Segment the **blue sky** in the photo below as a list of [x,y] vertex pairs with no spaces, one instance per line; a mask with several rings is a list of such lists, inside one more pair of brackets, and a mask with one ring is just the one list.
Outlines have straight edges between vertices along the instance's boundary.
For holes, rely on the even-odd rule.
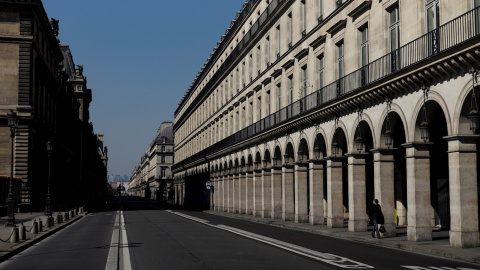
[[237,12],[244,1],[238,0],[82,0],[42,0],[48,16],[60,20],[60,41],[70,46],[76,64],[84,64],[84,72],[88,80],[87,86],[92,89],[93,99],[90,109],[91,117],[96,133],[105,135],[105,142],[109,149],[109,173],[130,175],[134,167],[153,139],[159,126],[162,121],[173,121],[173,114],[181,98]]

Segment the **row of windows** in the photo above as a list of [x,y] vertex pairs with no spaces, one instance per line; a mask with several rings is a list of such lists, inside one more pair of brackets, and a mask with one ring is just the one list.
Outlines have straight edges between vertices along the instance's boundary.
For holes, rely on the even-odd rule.
[[[245,103],[240,104],[238,110],[230,112],[215,125],[205,131],[198,141],[194,140],[182,147],[181,152],[183,157],[193,154],[234,133],[284,107],[294,102],[296,93],[298,93],[298,98],[304,97],[314,90],[311,82],[309,82],[307,64],[300,68],[299,80],[300,84],[299,88],[295,91],[293,74],[288,75],[286,90],[281,81],[265,88],[264,93],[247,98]],[[201,125],[215,114],[224,104],[228,104],[227,97],[233,97],[233,88],[238,92],[240,87],[231,88],[233,79],[227,84],[231,87],[219,87],[196,112],[190,123],[186,125],[188,129],[182,128],[180,132],[188,130],[180,136],[181,140],[196,129],[197,125]],[[392,52],[400,48],[400,18],[398,5],[388,8],[388,49]],[[360,67],[367,66],[369,62],[369,28],[366,24],[359,28],[359,43],[358,51]],[[431,31],[439,27],[439,0],[426,0],[426,31]],[[345,76],[345,43],[350,41],[339,40],[335,45],[335,79],[339,79]],[[316,78],[310,81],[316,82],[317,89],[324,87],[324,55],[320,54],[316,59]],[[256,47],[257,51],[256,58],[260,60],[256,66],[259,74],[263,58],[265,62],[265,67],[269,66],[270,54],[270,35],[266,34],[264,45],[268,46],[266,56],[262,58],[261,46]],[[280,24],[274,28],[277,33],[277,52],[281,49]],[[253,61],[250,61],[249,75],[254,74]],[[288,13],[289,33],[291,32],[291,13]],[[236,83],[243,83],[246,78],[242,77],[237,79]],[[475,6],[480,6],[480,0],[474,0]],[[287,41],[292,41],[291,33]],[[253,59],[252,52],[248,58]],[[245,60],[240,65],[243,67]],[[234,78],[232,73],[229,78]],[[304,21],[302,27],[306,27]],[[240,74],[244,74],[243,68]]]

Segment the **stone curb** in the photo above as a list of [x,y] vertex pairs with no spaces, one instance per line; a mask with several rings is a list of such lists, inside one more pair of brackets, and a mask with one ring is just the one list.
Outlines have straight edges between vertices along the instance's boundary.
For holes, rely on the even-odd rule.
[[472,256],[468,254],[461,254],[454,252],[445,251],[430,247],[404,244],[397,241],[382,241],[378,239],[371,239],[359,236],[353,235],[353,233],[337,232],[332,231],[330,232],[318,229],[313,226],[309,227],[302,227],[292,224],[288,224],[278,221],[260,218],[256,218],[252,216],[239,215],[207,210],[205,213],[222,216],[230,218],[237,219],[284,228],[289,229],[322,235],[330,237],[373,245],[416,253],[424,255],[427,255],[473,263],[480,264],[480,256]]
[[80,219],[89,214],[88,212],[84,212],[76,217],[67,221],[63,223],[59,226],[53,228],[47,231],[41,232],[39,234],[35,235],[31,238],[23,241],[20,241],[14,245],[9,248],[0,250],[0,263],[5,261],[23,251],[37,243],[43,240],[75,222]]

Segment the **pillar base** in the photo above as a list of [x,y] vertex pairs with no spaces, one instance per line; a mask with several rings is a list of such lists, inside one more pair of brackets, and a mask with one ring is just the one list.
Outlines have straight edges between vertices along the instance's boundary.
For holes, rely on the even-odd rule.
[[309,222],[309,218],[307,214],[295,214],[295,223],[307,223]]
[[271,211],[266,211],[265,209],[262,213],[262,216],[260,217],[265,218],[271,218]]
[[348,231],[355,232],[362,232],[367,231],[367,221],[365,220],[348,220]]
[[284,215],[282,212],[282,219],[285,221],[291,221],[295,220],[295,217],[293,213],[289,214],[290,213],[285,213]]
[[432,241],[432,228],[430,227],[420,227],[408,226],[407,229],[407,237],[408,241],[420,242],[423,241]]
[[468,232],[463,232],[449,230],[450,240],[450,246],[460,248],[469,248],[476,247],[480,246],[479,232],[478,231]]
[[310,216],[309,219],[309,223],[312,225],[324,225],[324,217],[322,216],[323,217],[315,216]]
[[330,228],[343,228],[344,220],[343,218],[333,218],[327,217],[327,227]]
[[280,211],[275,211],[277,212],[273,212],[272,220],[273,219],[282,219],[282,212]]

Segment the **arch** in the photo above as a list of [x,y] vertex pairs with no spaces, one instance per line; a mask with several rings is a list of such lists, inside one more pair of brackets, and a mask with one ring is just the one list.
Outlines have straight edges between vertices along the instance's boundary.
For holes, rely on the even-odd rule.
[[[307,141],[307,138],[302,138],[299,143],[297,157],[298,161],[300,161],[300,157],[302,158],[302,161],[305,161],[309,159],[310,157],[309,145]],[[300,151],[303,154],[301,155],[300,155]]]
[[293,145],[291,142],[288,142],[286,145],[285,151],[284,152],[284,156],[287,155],[288,155],[289,159],[287,163],[285,159],[284,158],[284,163],[287,164],[293,163],[295,160],[295,153]]
[[325,138],[327,138],[325,130],[321,127],[320,126],[315,129],[315,131],[313,137],[311,141],[313,141],[313,147],[311,147],[311,151],[310,155],[315,158],[315,155],[314,150],[317,145],[319,149],[321,154],[320,158],[326,157],[327,155],[326,142]]
[[[275,158],[275,160],[273,160],[274,166],[275,166],[282,163],[283,159],[283,158],[280,145],[277,145],[274,149],[274,153],[272,158]],[[276,163],[278,164],[275,164]]]
[[[430,90],[428,93],[428,97],[426,101],[427,117],[431,110],[432,106],[436,106],[432,103],[436,103],[441,109],[446,122],[447,128],[447,135],[451,135],[452,133],[451,119],[450,118],[448,108],[442,96],[437,92]],[[418,128],[422,119],[423,101],[423,92],[418,100],[413,112],[412,118],[409,124],[409,128],[410,132],[409,131],[408,141],[412,142],[421,140],[420,132]]]
[[[369,115],[365,113],[361,114],[360,124],[361,132],[364,139],[366,139],[363,133],[368,132],[370,132],[370,136],[372,137],[372,144],[371,149],[377,148],[376,143],[375,136],[375,132],[373,123]],[[351,150],[349,147],[349,152],[353,152],[356,150],[355,147],[355,143],[354,143],[357,136],[358,130],[359,119],[357,117],[354,122],[353,126],[351,128],[351,132],[352,136],[351,136],[349,144],[351,146]],[[364,152],[368,151],[370,149],[364,148]]]
[[[310,148],[309,146],[311,145],[310,141],[308,137],[303,130],[300,133],[299,137],[298,137],[296,145],[298,145],[300,148],[300,145],[304,145],[301,143],[305,143],[306,144],[306,148],[302,150],[306,156],[311,156],[310,152],[305,152],[310,150]],[[301,149],[297,147],[298,151],[299,150]]]
[[[470,112],[471,108],[473,86],[471,83],[467,83],[461,92],[457,101],[455,108],[453,119],[456,120],[452,124],[455,134],[475,134],[478,130],[474,131],[470,130],[470,121],[467,116]],[[477,111],[478,109],[478,95],[480,90],[480,86],[476,85],[475,89],[475,93],[477,101]]]
[[340,119],[337,126],[335,130],[335,125],[332,126],[331,136],[329,140],[330,143],[326,146],[329,151],[330,155],[333,155],[331,146],[333,142],[335,135],[335,134],[339,133],[340,135],[338,143],[339,142],[340,144],[340,139],[344,138],[346,140],[345,141],[342,145],[343,152],[339,155],[343,155],[343,154],[348,152],[348,138],[346,130],[347,130],[345,125]]
[[266,167],[270,167],[271,162],[271,158],[270,151],[268,148],[266,149],[265,150],[263,159],[266,163]]

